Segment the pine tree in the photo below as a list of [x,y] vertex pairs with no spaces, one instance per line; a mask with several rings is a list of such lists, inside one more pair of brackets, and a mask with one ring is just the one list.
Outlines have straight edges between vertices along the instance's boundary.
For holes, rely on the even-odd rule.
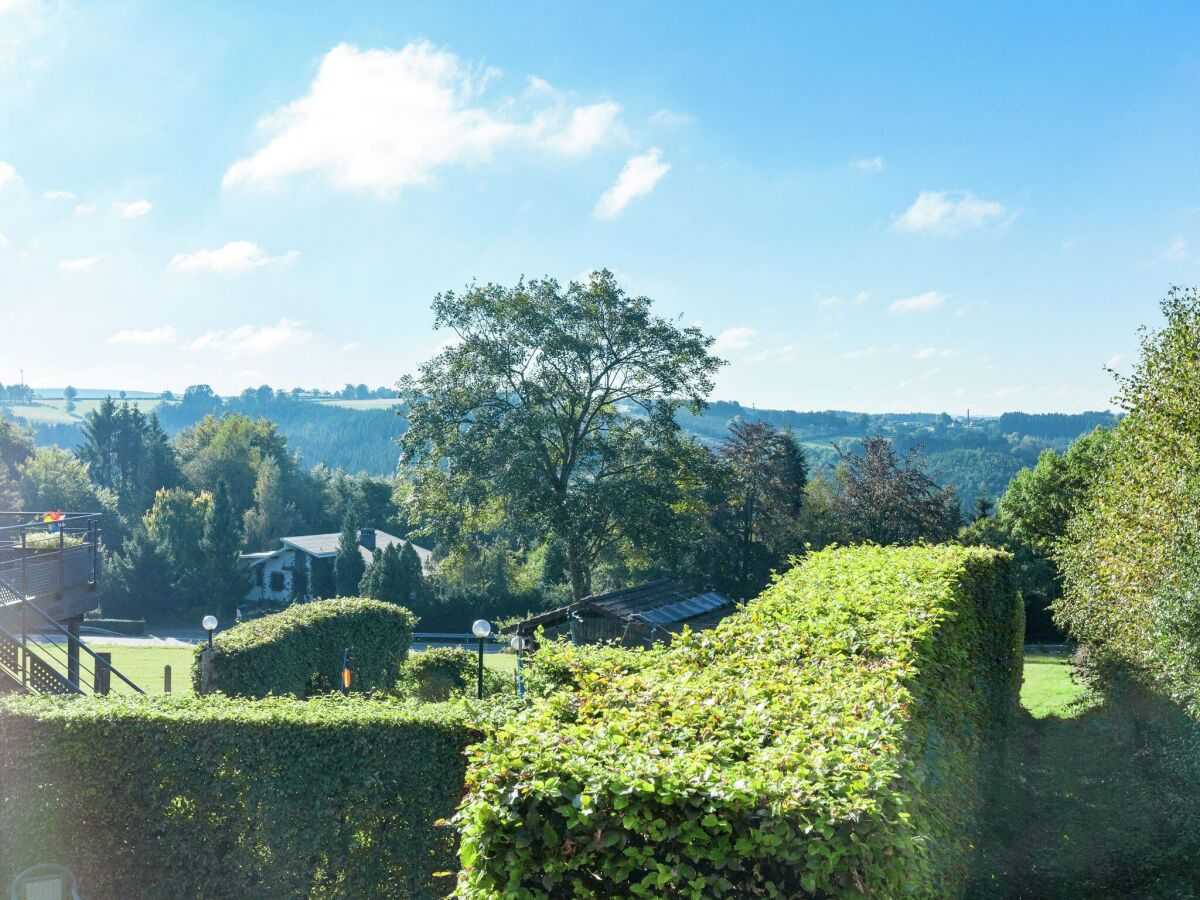
[[412,609],[420,605],[424,598],[425,590],[423,579],[422,563],[411,542],[405,542],[402,550],[398,553],[399,581],[399,595],[398,602]]
[[105,615],[119,617],[144,617],[164,611],[172,592],[172,576],[170,564],[159,552],[155,543],[140,527],[124,543],[121,551],[113,555],[111,563],[102,582],[102,602]]
[[365,571],[365,564],[361,555],[357,531],[351,519],[347,517],[344,522],[334,563],[334,577],[335,587],[338,596],[349,597],[356,594]]
[[310,561],[311,573],[311,592],[313,597],[317,599],[326,599],[336,596],[336,588],[333,570],[333,562],[327,558],[314,558]]
[[233,508],[226,483],[221,479],[214,494],[213,503],[205,522],[204,535],[202,542],[206,561],[205,582],[211,601],[216,603],[222,615],[230,619],[234,611],[245,595],[250,586],[248,575],[238,567],[242,538],[241,525],[238,514]]
[[383,562],[383,551],[377,548],[372,554],[372,561],[367,565],[359,584],[358,591],[359,596],[379,599],[379,585],[382,574]]

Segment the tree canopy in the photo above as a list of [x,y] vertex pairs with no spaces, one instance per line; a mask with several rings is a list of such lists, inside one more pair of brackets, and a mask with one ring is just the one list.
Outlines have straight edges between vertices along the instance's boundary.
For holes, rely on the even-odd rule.
[[401,440],[404,461],[415,467],[416,505],[426,524],[453,538],[480,522],[504,517],[537,521],[564,545],[573,594],[579,598],[589,593],[594,564],[606,548],[670,503],[670,480],[659,477],[679,455],[680,431],[674,416],[679,407],[701,409],[721,362],[707,352],[713,341],[694,327],[682,327],[653,314],[649,298],[627,296],[607,270],[593,273],[586,283],[572,282],[564,289],[553,279],[522,281],[512,287],[490,284],[439,294],[433,305],[436,328],[450,330],[458,341],[421,366],[419,375],[401,380],[401,395],[408,408],[409,429]]

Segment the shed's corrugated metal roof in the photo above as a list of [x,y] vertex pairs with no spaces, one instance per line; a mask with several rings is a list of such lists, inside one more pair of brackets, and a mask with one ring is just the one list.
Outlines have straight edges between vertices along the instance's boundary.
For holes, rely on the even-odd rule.
[[654,625],[667,625],[687,620],[732,605],[731,601],[716,592],[709,592],[684,600],[634,614],[632,618],[639,619]]

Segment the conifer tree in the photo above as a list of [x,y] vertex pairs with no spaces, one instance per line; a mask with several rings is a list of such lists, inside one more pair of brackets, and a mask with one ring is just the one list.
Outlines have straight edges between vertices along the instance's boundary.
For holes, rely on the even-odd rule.
[[347,517],[344,521],[334,564],[334,578],[335,588],[338,596],[348,597],[356,594],[365,571],[365,564],[361,555],[357,531],[351,519]]
[[229,619],[249,588],[249,579],[246,573],[237,567],[242,541],[241,521],[232,505],[227,485],[223,480],[218,482],[212,505],[206,518],[202,545],[205,553],[206,587],[213,602],[217,604],[223,616]]

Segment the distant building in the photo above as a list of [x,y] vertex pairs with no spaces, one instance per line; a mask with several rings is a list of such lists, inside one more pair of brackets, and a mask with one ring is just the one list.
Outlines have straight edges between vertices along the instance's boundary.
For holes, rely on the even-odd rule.
[[626,646],[645,646],[657,642],[667,642],[686,625],[695,631],[710,628],[736,609],[734,602],[716,592],[697,594],[672,581],[663,579],[621,590],[590,596],[558,609],[536,615],[502,629],[504,633],[532,636],[540,627],[547,638],[566,638],[577,644],[617,641]]
[[[312,599],[313,570],[319,566],[332,567],[337,551],[341,535],[336,533],[285,537],[281,539],[281,547],[273,551],[241,554],[239,564],[254,574],[254,584],[244,597],[247,603],[276,603]],[[361,528],[358,533],[359,550],[366,564],[371,563],[375,549],[382,550],[393,544],[402,546],[410,542],[373,528]],[[413,548],[421,562],[423,569],[428,570],[431,564],[432,552],[414,543]]]

